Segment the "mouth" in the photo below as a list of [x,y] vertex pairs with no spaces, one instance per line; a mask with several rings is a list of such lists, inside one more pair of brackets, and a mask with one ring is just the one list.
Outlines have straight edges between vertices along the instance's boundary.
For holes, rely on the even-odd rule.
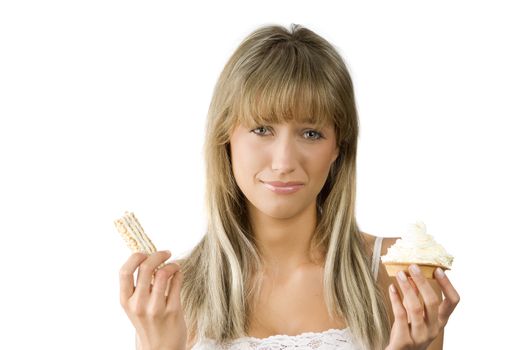
[[304,185],[304,183],[297,181],[284,182],[280,181],[262,181],[260,182],[271,185],[275,187],[289,187],[301,185]]
[[286,184],[285,186],[283,182],[278,185],[273,185],[272,183],[266,182],[262,182],[265,187],[271,191],[278,194],[289,194],[294,193],[298,191],[305,186],[304,184],[296,182],[296,184],[291,182],[289,183],[285,183]]

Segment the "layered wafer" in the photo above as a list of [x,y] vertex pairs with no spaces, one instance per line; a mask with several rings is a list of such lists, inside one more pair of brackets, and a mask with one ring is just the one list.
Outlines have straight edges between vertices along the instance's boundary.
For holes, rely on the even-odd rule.
[[[124,215],[120,218],[113,221],[118,231],[132,252],[141,252],[150,255],[156,252],[157,250],[155,246],[145,232],[142,226],[136,217],[133,212],[126,211]],[[155,272],[167,264],[165,262],[156,268]]]

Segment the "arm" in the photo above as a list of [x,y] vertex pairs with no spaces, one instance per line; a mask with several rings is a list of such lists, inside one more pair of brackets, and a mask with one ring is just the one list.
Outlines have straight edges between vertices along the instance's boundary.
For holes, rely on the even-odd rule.
[[136,331],[135,336],[135,340],[136,350],[141,350],[141,349],[137,333]]
[[[186,350],[191,350],[194,345],[195,345],[196,341],[195,337],[189,337],[186,346]],[[141,349],[137,333],[135,335],[135,346],[136,350],[141,350]]]

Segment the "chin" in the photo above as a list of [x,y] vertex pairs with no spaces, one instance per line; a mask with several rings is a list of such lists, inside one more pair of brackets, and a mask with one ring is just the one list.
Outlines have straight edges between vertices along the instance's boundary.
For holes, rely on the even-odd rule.
[[258,208],[259,211],[268,216],[277,219],[287,219],[295,216],[299,214],[302,210],[302,209],[289,204],[287,205],[268,206],[264,208]]

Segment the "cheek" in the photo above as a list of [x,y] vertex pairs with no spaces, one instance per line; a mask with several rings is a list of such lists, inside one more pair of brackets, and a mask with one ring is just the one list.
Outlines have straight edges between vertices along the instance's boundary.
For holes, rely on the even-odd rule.
[[318,167],[322,168],[330,166],[331,164],[332,159],[333,155],[332,149],[328,145],[324,145],[324,147],[314,148],[309,151],[311,160],[312,158],[313,164],[317,164]]
[[311,160],[310,165],[311,173],[315,175],[323,185],[324,181],[325,183],[326,178],[329,173],[332,163],[332,155],[331,151],[325,150],[321,150],[318,152],[314,152],[311,156]]
[[259,163],[261,162],[262,158],[258,147],[255,147],[249,143],[245,143],[242,145],[236,145],[231,149],[231,153],[233,166],[233,171],[238,181],[247,181],[248,176],[254,176],[258,170]]

